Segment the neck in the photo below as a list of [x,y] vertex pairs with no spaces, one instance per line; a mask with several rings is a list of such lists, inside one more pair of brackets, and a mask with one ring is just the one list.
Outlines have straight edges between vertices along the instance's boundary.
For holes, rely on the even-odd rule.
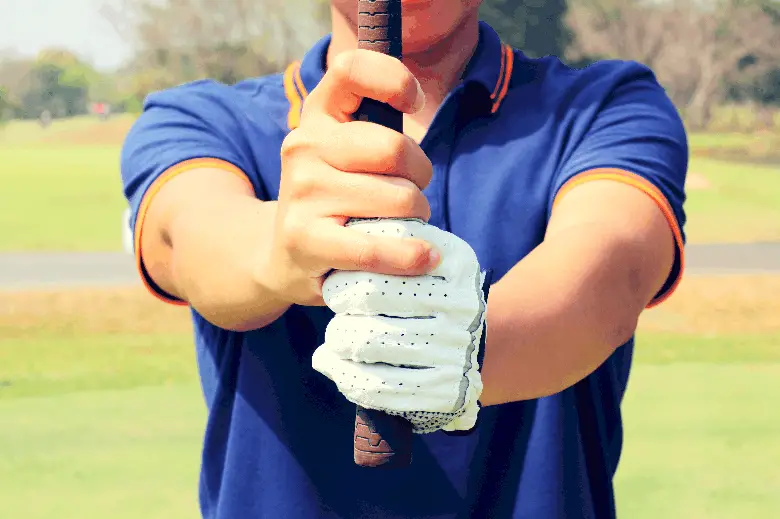
[[[419,127],[422,131],[427,130],[436,112],[449,92],[459,84],[463,73],[477,46],[479,35],[477,12],[463,21],[445,37],[417,52],[405,49],[403,62],[419,81],[426,97],[426,106],[421,112],[405,118],[406,126]],[[327,60],[328,64],[339,53],[357,48],[357,25],[333,8],[332,13],[332,36],[328,51]]]

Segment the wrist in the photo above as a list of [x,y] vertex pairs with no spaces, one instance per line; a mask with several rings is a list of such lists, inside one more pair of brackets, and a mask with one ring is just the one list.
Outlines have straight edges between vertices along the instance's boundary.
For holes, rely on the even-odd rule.
[[288,263],[270,244],[263,244],[254,256],[254,260],[252,266],[252,279],[259,292],[264,295],[265,299],[276,304],[290,306],[293,302],[290,297],[289,282],[289,274],[286,272]]

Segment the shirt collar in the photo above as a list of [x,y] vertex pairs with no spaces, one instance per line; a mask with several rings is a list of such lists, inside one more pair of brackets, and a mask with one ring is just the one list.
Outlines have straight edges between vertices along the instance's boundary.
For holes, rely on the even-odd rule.
[[[496,32],[486,22],[479,22],[479,38],[477,47],[465,70],[463,77],[463,83],[480,85],[485,94],[489,96],[491,113],[496,113],[508,89],[514,61],[514,51],[509,45],[503,44]],[[304,99],[314,89],[325,74],[327,52],[332,36],[328,34],[317,42],[305,55],[300,64],[294,63],[289,67],[285,76],[285,88],[291,101],[291,114],[289,122],[291,128],[297,126],[298,113]]]

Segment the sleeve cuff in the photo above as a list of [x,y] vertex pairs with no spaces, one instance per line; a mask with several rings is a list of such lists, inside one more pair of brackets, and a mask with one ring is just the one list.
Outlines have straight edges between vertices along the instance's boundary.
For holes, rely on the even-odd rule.
[[167,303],[180,306],[188,306],[187,302],[175,297],[161,289],[150,277],[143,261],[142,246],[143,227],[148,210],[153,199],[163,186],[172,179],[182,173],[196,169],[219,169],[233,173],[241,178],[251,186],[251,182],[243,171],[232,163],[217,158],[196,158],[181,162],[172,166],[166,170],[152,183],[144,194],[140,204],[135,221],[133,241],[136,261],[136,267],[143,282],[148,291],[158,299]]
[[671,296],[677,288],[682,278],[684,270],[684,239],[677,218],[666,196],[653,184],[643,177],[627,171],[616,169],[598,169],[581,173],[568,180],[556,194],[553,205],[566,193],[575,187],[589,181],[600,180],[610,180],[624,183],[639,189],[651,198],[657,205],[664,215],[673,233],[675,244],[675,259],[669,275],[662,288],[646,307],[651,308],[660,304]]

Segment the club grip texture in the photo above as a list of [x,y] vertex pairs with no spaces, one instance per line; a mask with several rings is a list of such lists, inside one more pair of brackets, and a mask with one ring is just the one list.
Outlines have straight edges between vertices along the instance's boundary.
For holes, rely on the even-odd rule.
[[[357,465],[368,467],[398,468],[407,466],[411,463],[413,434],[411,424],[403,418],[357,406],[354,431],[354,460]],[[398,59],[402,59],[402,13],[401,0],[358,0],[358,48],[371,50],[392,56]],[[403,133],[403,114],[385,103],[370,99],[364,99],[356,115],[356,119],[375,123]]]
[[[400,0],[358,0],[358,48],[379,52],[402,60],[402,9]],[[403,133],[403,114],[386,104],[370,99],[364,99],[357,114],[357,119],[373,122]]]

